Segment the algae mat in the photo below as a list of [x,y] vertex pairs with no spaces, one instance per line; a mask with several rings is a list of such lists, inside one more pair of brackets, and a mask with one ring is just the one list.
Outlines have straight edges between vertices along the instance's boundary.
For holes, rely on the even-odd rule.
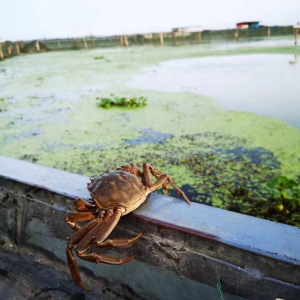
[[[174,93],[133,88],[127,84],[144,69],[166,60],[184,58],[224,55],[263,53],[274,53],[297,54],[298,48],[293,46],[254,48],[240,47],[227,50],[211,45],[199,45],[174,48],[142,47],[126,49],[120,49],[45,53],[36,55],[25,55],[1,62],[0,69],[0,99],[6,100],[0,102],[0,155],[22,159],[44,165],[90,176],[98,175],[107,169],[131,162],[140,164],[148,162],[158,169],[170,174],[189,196],[191,200],[291,224],[299,225],[300,221],[296,213],[286,210],[276,211],[270,214],[268,208],[272,193],[265,185],[266,180],[277,175],[283,175],[299,181],[300,159],[300,131],[279,120],[250,113],[224,110],[211,98],[189,92]],[[104,109],[97,106],[98,98],[111,96],[110,94],[122,97],[133,97],[141,95],[147,97],[147,106],[133,109],[120,108]]]

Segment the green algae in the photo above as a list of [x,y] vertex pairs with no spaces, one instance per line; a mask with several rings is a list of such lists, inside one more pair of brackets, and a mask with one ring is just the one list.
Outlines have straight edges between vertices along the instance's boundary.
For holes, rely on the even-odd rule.
[[[40,164],[89,176],[97,176],[107,169],[132,162],[140,165],[144,162],[148,162],[158,169],[170,174],[179,186],[188,193],[192,200],[223,208],[283,222],[299,226],[300,221],[290,216],[284,218],[279,214],[267,215],[265,201],[271,197],[271,193],[264,183],[269,179],[278,175],[283,175],[298,181],[300,166],[300,131],[287,125],[282,121],[249,113],[226,111],[217,106],[213,99],[190,93],[171,93],[133,89],[126,86],[127,82],[143,68],[167,59],[216,55],[250,54],[257,53],[300,53],[299,47],[255,48],[247,48],[227,50],[215,49],[209,45],[172,48],[139,47],[132,49],[105,52],[105,58],[109,60],[109,65],[93,59],[105,51],[91,51],[57,52],[23,56],[4,62],[5,69],[16,75],[13,80],[8,76],[1,85],[7,95],[7,109],[1,113],[0,124],[0,154],[30,161]],[[97,99],[112,93],[118,95],[127,95],[132,98],[142,96],[147,97],[147,106],[142,109],[125,111],[121,107],[110,110],[100,109],[97,105]],[[150,129],[154,132],[166,134],[171,136],[162,142],[155,143],[147,142],[135,144],[132,141],[146,136],[145,129]],[[43,107],[35,112],[35,119],[30,113],[31,109]],[[62,110],[62,120],[57,117]],[[14,109],[19,109],[20,113],[13,113]],[[67,98],[65,93],[71,93]]]

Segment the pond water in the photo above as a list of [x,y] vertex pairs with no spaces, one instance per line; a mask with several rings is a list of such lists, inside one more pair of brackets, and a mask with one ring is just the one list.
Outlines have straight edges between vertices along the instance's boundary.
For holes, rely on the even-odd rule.
[[171,92],[190,92],[208,96],[214,98],[220,106],[228,110],[232,110],[250,112],[283,120],[290,125],[300,129],[300,63],[294,55],[272,54],[254,54],[250,55],[234,55],[205,57],[186,59],[182,59],[167,61],[146,69],[136,77],[127,85],[134,88],[157,90]]
[[[299,87],[298,83],[300,63],[289,64],[294,57],[291,53],[300,53],[300,48],[288,44],[292,41],[276,41],[276,45],[270,41],[263,42],[194,45],[175,47],[140,47],[104,52],[100,50],[52,52],[33,55],[24,55],[0,62],[0,154],[88,176],[97,176],[105,170],[132,162],[140,166],[145,162],[172,176],[177,185],[194,201],[261,217],[298,226],[298,208],[283,213],[276,208],[276,201],[271,200],[275,214],[265,215],[265,204],[272,192],[264,183],[272,177],[280,175],[300,181],[299,173],[300,165]],[[147,106],[138,108],[117,108],[105,109],[99,106],[99,99],[113,96],[119,97],[131,97],[143,96],[147,98]],[[169,194],[178,197],[172,188]],[[101,55],[106,59],[94,59]]]

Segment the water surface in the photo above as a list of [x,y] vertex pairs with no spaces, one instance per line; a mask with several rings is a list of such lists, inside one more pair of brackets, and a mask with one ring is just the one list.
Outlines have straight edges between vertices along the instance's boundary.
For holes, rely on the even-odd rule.
[[128,85],[135,88],[174,92],[188,91],[214,98],[220,106],[228,110],[235,110],[239,111],[250,112],[283,120],[290,125],[300,129],[300,59],[294,63],[289,63],[295,60],[294,55],[272,54],[254,54],[250,55],[240,55],[218,56],[182,59],[167,61],[146,69],[142,74],[135,76],[133,80]]

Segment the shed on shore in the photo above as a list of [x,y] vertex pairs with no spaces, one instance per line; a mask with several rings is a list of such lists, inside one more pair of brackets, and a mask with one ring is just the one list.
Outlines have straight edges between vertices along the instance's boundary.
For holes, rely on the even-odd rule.
[[237,23],[236,26],[237,28],[242,29],[254,29],[259,28],[259,21],[252,21],[250,22],[245,22]]

